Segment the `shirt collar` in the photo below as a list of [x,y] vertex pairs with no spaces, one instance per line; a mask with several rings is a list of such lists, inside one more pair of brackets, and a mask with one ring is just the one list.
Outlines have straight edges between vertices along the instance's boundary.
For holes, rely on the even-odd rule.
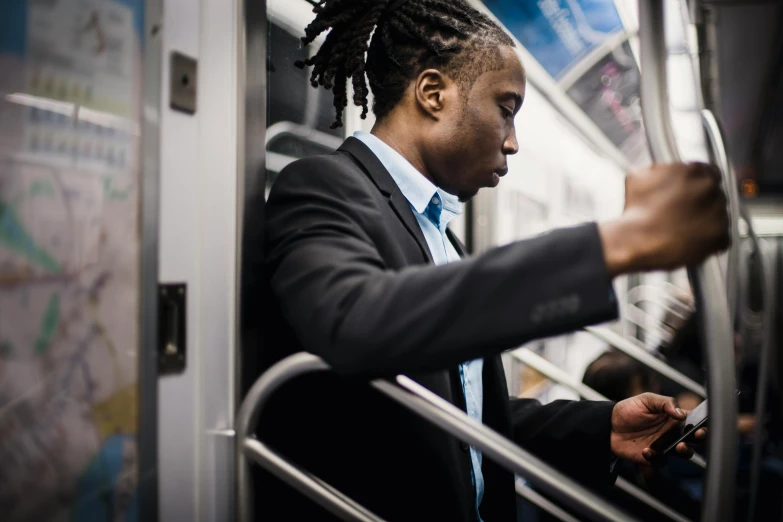
[[399,153],[376,136],[365,131],[356,131],[353,136],[367,146],[377,157],[392,177],[402,193],[417,213],[423,214],[437,192],[443,203],[443,207],[450,215],[443,215],[442,220],[449,220],[462,213],[462,206],[457,197],[439,189],[420,172],[406,159]]
[[463,209],[463,205],[457,196],[448,193],[440,189],[437,190],[441,197],[444,211],[446,211],[442,216],[442,220],[446,219],[446,224],[454,218],[462,213]]

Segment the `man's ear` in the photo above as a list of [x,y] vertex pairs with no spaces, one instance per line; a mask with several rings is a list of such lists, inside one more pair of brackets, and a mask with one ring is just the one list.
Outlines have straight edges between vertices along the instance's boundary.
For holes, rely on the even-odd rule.
[[436,69],[427,69],[417,77],[415,85],[415,98],[418,108],[435,120],[440,119],[441,115],[449,100],[449,91],[451,87],[451,80]]

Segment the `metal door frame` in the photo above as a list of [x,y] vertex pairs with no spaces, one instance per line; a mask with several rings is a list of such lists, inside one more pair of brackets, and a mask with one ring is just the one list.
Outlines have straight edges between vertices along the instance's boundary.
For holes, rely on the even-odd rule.
[[[236,307],[235,384],[235,404],[238,408],[244,396],[260,373],[260,367],[255,357],[263,348],[263,340],[257,319],[258,310],[263,312],[262,293],[263,277],[247,277],[262,267],[263,255],[263,222],[265,201],[266,153],[265,140],[267,121],[267,0],[239,0],[237,7],[239,12],[238,43],[239,57],[237,85],[239,102],[237,138],[237,232]],[[237,488],[235,500],[237,507],[242,483],[246,483],[247,467],[238,465],[235,470]]]
[[[260,266],[263,259],[263,225],[265,174],[265,150],[267,82],[267,25],[266,0],[239,0],[238,7],[241,13],[239,31],[239,53],[238,98],[241,102],[238,118],[237,170],[238,182],[237,223],[238,254],[237,259],[237,327],[236,359],[237,405],[241,402],[241,398],[258,375],[258,365],[246,357],[258,351],[262,338],[253,313],[262,307],[259,289],[262,283],[260,279],[252,279],[247,276]],[[243,352],[243,347],[254,348]]]
[[163,0],[144,0],[144,31],[142,42],[143,85],[141,115],[142,123],[140,157],[140,181],[141,189],[139,222],[141,247],[140,262],[140,342],[138,356],[138,466],[137,471],[138,487],[138,511],[140,520],[156,522],[158,518],[158,376],[157,368],[158,302],[159,181],[160,151],[160,128],[161,66],[162,54],[161,25],[163,14]]

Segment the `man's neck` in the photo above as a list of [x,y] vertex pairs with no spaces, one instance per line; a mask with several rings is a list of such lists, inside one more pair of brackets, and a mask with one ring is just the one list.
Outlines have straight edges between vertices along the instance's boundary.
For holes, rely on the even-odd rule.
[[401,155],[419,172],[432,183],[438,185],[428,172],[415,139],[416,133],[404,123],[385,120],[382,122],[376,122],[371,131],[371,133]]

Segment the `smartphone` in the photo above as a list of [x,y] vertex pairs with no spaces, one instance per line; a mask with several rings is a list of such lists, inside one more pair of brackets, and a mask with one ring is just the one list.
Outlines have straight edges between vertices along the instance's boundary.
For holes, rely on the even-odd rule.
[[[688,439],[700,428],[706,426],[708,419],[708,401],[705,400],[691,411],[687,416],[685,421],[664,434],[651,445],[651,449],[656,453],[655,460],[662,459],[674,452],[677,445],[681,442],[688,442]],[[738,389],[735,394],[740,395],[740,391]]]
[[651,449],[656,453],[656,459],[663,458],[672,453],[680,442],[684,442],[700,428],[706,425],[708,418],[708,402],[705,400],[688,414],[685,421],[674,428],[665,433],[652,444]]

